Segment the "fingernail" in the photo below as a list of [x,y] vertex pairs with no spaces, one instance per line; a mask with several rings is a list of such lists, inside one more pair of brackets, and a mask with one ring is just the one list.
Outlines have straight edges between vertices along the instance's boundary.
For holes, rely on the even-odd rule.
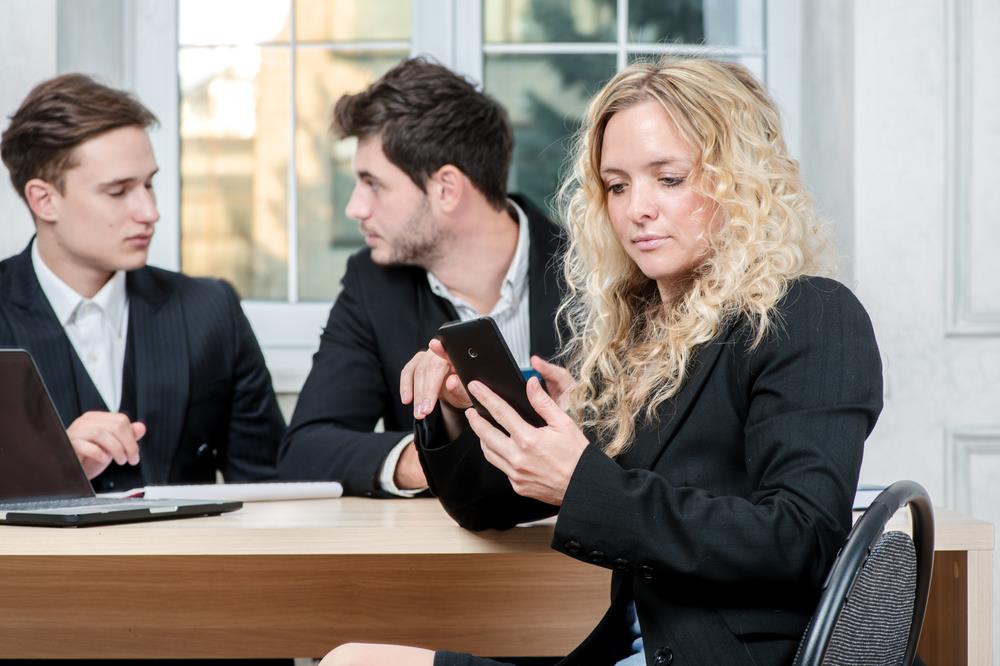
[[421,414],[425,415],[429,413],[430,409],[431,401],[428,399],[423,399],[420,404],[420,410]]
[[473,381],[468,384],[468,390],[474,394],[478,394],[480,390],[480,383],[477,381]]

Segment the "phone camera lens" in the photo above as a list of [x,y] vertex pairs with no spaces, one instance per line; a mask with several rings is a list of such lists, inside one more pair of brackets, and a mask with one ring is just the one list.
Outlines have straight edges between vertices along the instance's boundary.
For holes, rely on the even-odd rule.
[[477,358],[478,356],[478,352],[472,348],[469,348],[467,353],[470,358]]

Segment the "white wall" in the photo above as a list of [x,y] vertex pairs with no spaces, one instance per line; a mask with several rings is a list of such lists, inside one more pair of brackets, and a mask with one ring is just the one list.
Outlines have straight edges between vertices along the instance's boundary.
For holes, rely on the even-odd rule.
[[[28,2],[21,0],[0,0],[0,89],[0,126],[6,128],[8,118],[17,108],[24,97],[36,83],[55,74],[57,69],[57,25],[55,0],[35,0]],[[0,258],[21,251],[33,233],[33,224],[26,207],[9,183],[9,175],[5,167],[0,164]]]
[[[884,412],[867,448],[862,479],[881,481],[910,478],[925,484],[936,505],[945,505],[1000,524],[1000,283],[994,269],[1000,248],[995,215],[1000,205],[1000,81],[996,75],[1000,59],[1000,5],[992,0],[884,0],[854,4],[854,274],[859,295],[872,314],[885,364],[886,400]],[[1000,579],[994,564],[994,654],[1000,659]]]

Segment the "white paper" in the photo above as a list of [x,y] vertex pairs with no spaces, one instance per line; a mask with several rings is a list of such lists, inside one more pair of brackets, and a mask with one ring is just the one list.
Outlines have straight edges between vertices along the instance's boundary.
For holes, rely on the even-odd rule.
[[127,491],[111,493],[101,493],[100,497],[144,497],[148,499],[194,499],[228,501],[235,500],[247,502],[281,500],[336,498],[343,494],[343,488],[339,482],[276,482],[170,485],[148,486]]
[[853,507],[854,510],[862,510],[867,509],[876,498],[885,488],[885,486],[877,485],[872,485],[860,484],[856,492]]

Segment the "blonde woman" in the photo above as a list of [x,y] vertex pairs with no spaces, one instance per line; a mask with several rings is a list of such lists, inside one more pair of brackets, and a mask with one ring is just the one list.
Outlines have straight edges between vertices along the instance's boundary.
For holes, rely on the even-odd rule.
[[[468,387],[510,435],[493,427],[470,408],[438,345],[415,358],[404,372],[403,394],[423,406],[417,428],[422,461],[432,488],[455,519],[471,529],[502,528],[547,514],[558,514],[552,546],[570,557],[613,570],[611,607],[594,632],[562,663],[587,666],[690,664],[789,664],[829,567],[851,524],[851,506],[866,439],[881,409],[881,368],[869,316],[846,287],[822,276],[825,236],[781,135],[777,111],[762,86],[740,65],[696,59],[671,59],[631,65],[610,81],[591,104],[576,149],[573,176],[563,189],[569,244],[564,268],[570,294],[561,311],[568,326],[567,372],[536,359],[553,397],[531,379],[526,392],[547,426],[532,428],[485,386],[474,382]],[[328,663],[454,665],[496,663],[467,655],[391,646],[346,645],[330,654]]]

